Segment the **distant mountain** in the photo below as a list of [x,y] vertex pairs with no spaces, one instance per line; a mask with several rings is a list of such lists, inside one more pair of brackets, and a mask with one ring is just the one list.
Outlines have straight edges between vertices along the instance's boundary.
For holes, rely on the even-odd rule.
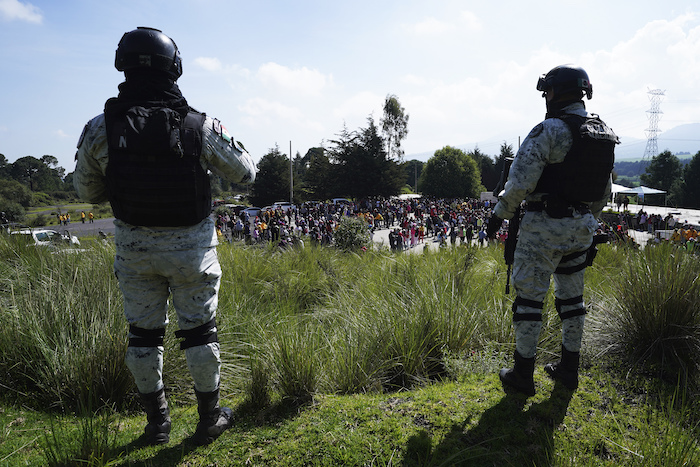
[[[700,149],[700,123],[693,123],[678,126],[657,135],[657,147],[659,153],[667,150],[681,158],[689,158],[696,154]],[[642,159],[646,150],[647,140],[620,136],[621,143],[616,149],[616,160],[625,159]]]
[[[668,150],[682,159],[691,157],[700,151],[700,123],[693,123],[678,126],[657,135],[657,146],[659,153]],[[646,148],[647,140],[643,139],[620,136],[621,144],[616,147],[616,160],[642,160]],[[435,152],[424,152],[422,153],[406,154],[403,160],[416,160],[426,161],[432,157]],[[464,144],[453,146],[467,152],[471,151],[478,145],[473,144]],[[496,157],[499,154],[487,154],[492,157]]]

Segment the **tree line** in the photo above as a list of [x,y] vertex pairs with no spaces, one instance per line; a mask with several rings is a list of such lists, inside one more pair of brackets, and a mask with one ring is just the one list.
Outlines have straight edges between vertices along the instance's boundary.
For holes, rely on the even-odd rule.
[[[378,125],[372,116],[368,116],[366,126],[351,131],[345,127],[326,145],[310,148],[303,157],[298,152],[292,160],[276,146],[259,160],[256,181],[250,189],[248,201],[254,205],[263,206],[291,198],[297,205],[305,201],[350,198],[386,197],[415,192],[426,196],[442,198],[478,198],[481,192],[494,190],[498,184],[505,160],[514,157],[513,147],[504,142],[495,157],[483,153],[477,148],[468,152],[448,145],[437,150],[427,162],[416,160],[405,161],[401,143],[407,137],[409,116],[394,94],[385,98],[382,117]],[[66,174],[54,156],[45,155],[40,158],[25,156],[10,164],[4,155],[0,154],[0,209],[8,220],[22,222],[27,207],[69,202],[76,199],[72,173]],[[664,151],[643,165],[645,172],[640,176],[641,184],[668,192],[666,198],[644,200],[647,204],[656,202],[691,208],[700,208],[700,151],[685,165],[669,151]],[[210,174],[214,196],[245,192],[245,188]]]
[[651,159],[640,179],[642,185],[661,190],[666,192],[665,200],[658,196],[652,196],[649,201],[645,200],[646,204],[664,204],[688,208],[700,208],[700,150],[685,164],[667,149]]
[[7,159],[4,155],[0,153],[0,209],[5,215],[6,221],[21,222],[25,219],[26,208],[33,206],[47,205],[52,204],[59,200],[64,202],[76,199],[76,194],[73,186],[72,173],[66,175],[63,167],[58,166],[58,161],[56,157],[49,155],[45,155],[40,158],[29,156],[22,157],[11,163]]
[[481,191],[492,191],[498,183],[505,158],[513,156],[513,147],[505,143],[501,146],[501,153],[495,159],[483,153],[477,148],[469,153],[449,145],[437,150],[427,162],[416,160],[404,161],[401,143],[408,133],[408,116],[395,95],[387,95],[384,106],[384,114],[378,126],[372,116],[368,116],[366,126],[351,131],[345,127],[325,146],[310,148],[303,157],[299,152],[291,159],[276,146],[268,151],[258,163],[258,173],[251,189],[250,202],[254,205],[263,206],[292,197],[292,203],[299,204],[306,201],[320,201],[336,198],[352,198],[357,199],[379,196],[385,197],[414,192],[433,197],[446,198],[479,198]]

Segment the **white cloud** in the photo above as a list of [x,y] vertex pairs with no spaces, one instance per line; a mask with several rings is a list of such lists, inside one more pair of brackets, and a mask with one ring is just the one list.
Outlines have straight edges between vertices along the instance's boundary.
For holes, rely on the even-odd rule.
[[435,35],[453,31],[455,29],[455,25],[448,22],[441,21],[433,17],[428,17],[420,22],[410,26],[409,29],[415,33],[421,35]]
[[477,15],[470,11],[462,11],[453,18],[447,20],[443,20],[430,16],[416,23],[404,26],[404,29],[413,34],[421,36],[436,36],[455,32],[472,31],[481,31],[483,28],[482,22]]
[[23,3],[18,0],[0,0],[0,18],[7,21],[17,20],[40,24],[44,20],[40,8],[28,3]]
[[483,29],[483,25],[480,19],[473,12],[469,11],[461,11],[459,18],[463,24],[467,27],[468,30],[473,31],[480,31]]
[[375,123],[381,117],[381,113],[377,114],[377,112],[381,112],[385,97],[368,91],[364,91],[356,94],[348,98],[333,110],[333,115],[347,123],[350,130],[354,129],[358,126],[364,127],[366,123],[366,119],[371,115],[375,118]]
[[73,134],[68,134],[64,131],[60,129],[58,130],[53,131],[53,134],[59,138],[63,139],[66,138],[75,138],[75,135]]
[[320,95],[322,90],[332,83],[332,76],[326,76],[317,70],[313,70],[305,67],[294,69],[283,66],[275,63],[270,62],[261,65],[257,72],[257,76],[261,83],[267,86],[278,88],[287,92],[292,92],[305,95]]
[[237,107],[241,112],[247,116],[244,119],[250,126],[259,128],[263,127],[278,126],[287,127],[292,125],[311,130],[323,130],[323,124],[306,118],[304,112],[298,108],[288,106],[283,103],[262,98],[253,98],[247,100],[244,104]]
[[195,65],[207,71],[212,72],[216,72],[222,70],[222,65],[221,61],[217,58],[213,57],[197,57],[194,61]]

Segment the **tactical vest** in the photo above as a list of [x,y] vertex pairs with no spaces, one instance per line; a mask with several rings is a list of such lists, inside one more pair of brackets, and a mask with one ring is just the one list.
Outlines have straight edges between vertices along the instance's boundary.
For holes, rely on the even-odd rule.
[[209,178],[200,163],[202,147],[202,131],[205,115],[190,109],[185,118],[170,108],[133,106],[124,111],[105,112],[108,140],[109,160],[106,172],[108,195],[115,217],[131,225],[170,227],[196,225],[211,213],[211,192]]
[[557,199],[570,203],[586,203],[599,201],[604,197],[609,177],[614,165],[614,149],[619,140],[612,130],[596,115],[589,117],[568,114],[558,117],[567,124],[573,137],[573,144],[562,162],[546,166],[534,192],[550,194],[550,199]]

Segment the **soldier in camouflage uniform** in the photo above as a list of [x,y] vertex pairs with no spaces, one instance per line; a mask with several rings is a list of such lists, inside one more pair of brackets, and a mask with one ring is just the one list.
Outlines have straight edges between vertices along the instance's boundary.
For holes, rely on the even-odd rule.
[[578,388],[579,355],[586,311],[583,299],[584,269],[591,262],[594,252],[593,237],[598,225],[597,220],[610,195],[614,150],[619,138],[597,116],[586,111],[582,96],[592,98],[592,87],[585,70],[571,66],[558,66],[540,78],[537,87],[546,99],[547,113],[545,120],[533,128],[520,147],[510,169],[508,180],[488,224],[488,232],[491,237],[498,231],[504,219],[511,219],[523,200],[525,213],[522,219],[514,257],[512,279],[517,295],[513,305],[513,318],[516,340],[513,369],[501,369],[499,376],[504,385],[530,396],[535,394],[533,375],[537,345],[542,325],[543,302],[553,275],[555,288],[555,306],[562,323],[562,356],[560,361],[544,366],[549,375],[570,389]]
[[208,444],[232,424],[232,410],[219,406],[220,354],[215,317],[221,271],[216,252],[217,238],[211,213],[211,193],[207,170],[237,183],[249,183],[255,179],[255,164],[239,143],[234,142],[220,122],[190,108],[175,82],[182,73],[180,55],[174,41],[157,29],[139,28],[123,35],[116,52],[115,67],[125,73],[126,81],[119,86],[119,96],[106,101],[105,112],[88,122],[78,143],[74,184],[80,197],[93,204],[109,199],[115,215],[115,272],[124,297],[124,312],[129,325],[129,343],[125,360],[134,377],[148,420],[144,436],[148,444],[168,443],[171,422],[163,384],[163,341],[168,320],[167,310],[170,295],[177,314],[179,330],[175,334],[182,342],[198,401],[200,420],[192,439],[195,444]]

